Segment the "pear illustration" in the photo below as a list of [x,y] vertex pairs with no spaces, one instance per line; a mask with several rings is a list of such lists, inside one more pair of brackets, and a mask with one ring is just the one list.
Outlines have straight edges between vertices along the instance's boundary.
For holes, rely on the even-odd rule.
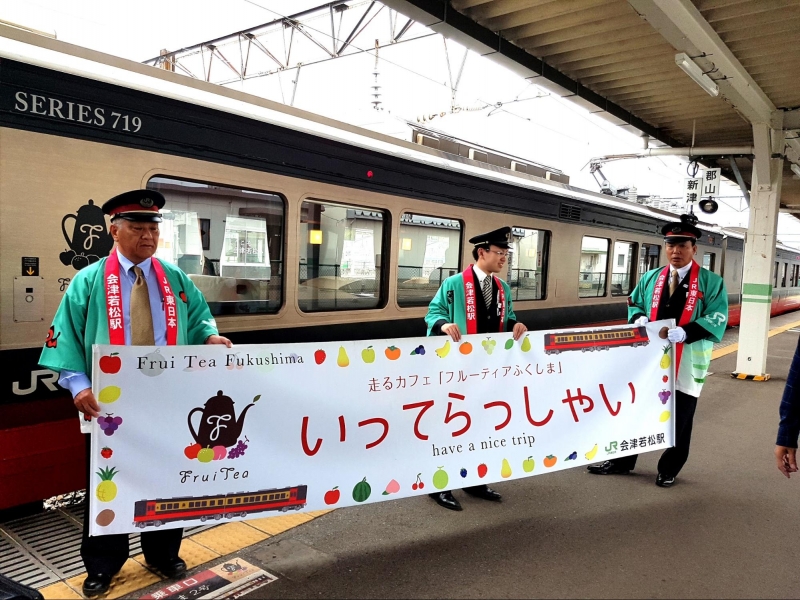
[[350,362],[345,349],[343,346],[341,346],[338,353],[337,362],[338,366],[343,367],[347,367]]
[[526,336],[523,341],[521,347],[522,352],[526,352],[530,351],[532,346],[528,336]]
[[503,478],[507,478],[511,476],[512,475],[512,471],[509,463],[507,459],[504,458],[502,464],[501,471],[501,475]]

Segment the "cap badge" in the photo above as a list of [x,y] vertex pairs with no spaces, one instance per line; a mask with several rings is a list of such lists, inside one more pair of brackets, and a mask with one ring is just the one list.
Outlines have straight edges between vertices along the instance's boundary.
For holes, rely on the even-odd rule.
[[139,204],[144,208],[151,208],[154,204],[153,200],[150,198],[145,197],[147,198],[144,198],[140,199]]

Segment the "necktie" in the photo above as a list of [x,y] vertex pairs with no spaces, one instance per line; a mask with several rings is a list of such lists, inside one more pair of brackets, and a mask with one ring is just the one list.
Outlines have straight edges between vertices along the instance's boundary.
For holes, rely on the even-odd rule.
[[487,308],[490,308],[492,303],[492,285],[491,276],[486,276],[483,281],[482,290],[484,300]]
[[148,345],[155,345],[154,333],[147,282],[146,282],[141,267],[135,266],[134,271],[136,275],[136,279],[132,287],[130,301],[131,337],[131,345],[137,346]]
[[671,276],[669,287],[670,296],[672,296],[675,292],[678,287],[679,283],[679,275],[677,270],[673,270]]

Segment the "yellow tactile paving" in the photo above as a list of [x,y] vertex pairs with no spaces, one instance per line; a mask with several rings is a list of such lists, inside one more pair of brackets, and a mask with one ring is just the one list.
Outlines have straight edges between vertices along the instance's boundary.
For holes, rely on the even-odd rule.
[[[712,361],[732,353],[738,351],[738,343],[712,351]],[[768,337],[772,337],[789,330],[800,326],[800,321],[796,321],[770,330]]]
[[300,514],[284,515],[280,516],[258,519],[247,521],[248,525],[272,536],[282,533],[292,528],[307,522],[315,518],[310,514],[304,514]]
[[38,590],[46,600],[79,600],[83,598],[81,594],[78,593],[62,581],[40,589]]
[[248,546],[252,545],[270,537],[268,534],[248,525],[244,522],[233,522],[194,535],[190,538],[195,542],[221,555],[226,555]]
[[[119,598],[141,589],[161,580],[161,577],[149,571],[142,564],[130,558],[125,564],[122,569],[112,581],[108,594],[102,597],[109,599]],[[82,574],[66,581],[66,584],[75,591],[79,593],[86,575]]]

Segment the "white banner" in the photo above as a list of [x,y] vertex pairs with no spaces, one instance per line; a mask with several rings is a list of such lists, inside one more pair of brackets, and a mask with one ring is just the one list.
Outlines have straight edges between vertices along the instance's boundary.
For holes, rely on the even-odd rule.
[[542,474],[673,445],[674,360],[664,321],[646,325],[530,333],[515,343],[510,334],[466,336],[458,345],[445,337],[281,345],[142,347],[94,346],[93,390],[105,415],[92,423],[90,501],[92,536],[274,515],[278,511],[323,509],[391,499]]

